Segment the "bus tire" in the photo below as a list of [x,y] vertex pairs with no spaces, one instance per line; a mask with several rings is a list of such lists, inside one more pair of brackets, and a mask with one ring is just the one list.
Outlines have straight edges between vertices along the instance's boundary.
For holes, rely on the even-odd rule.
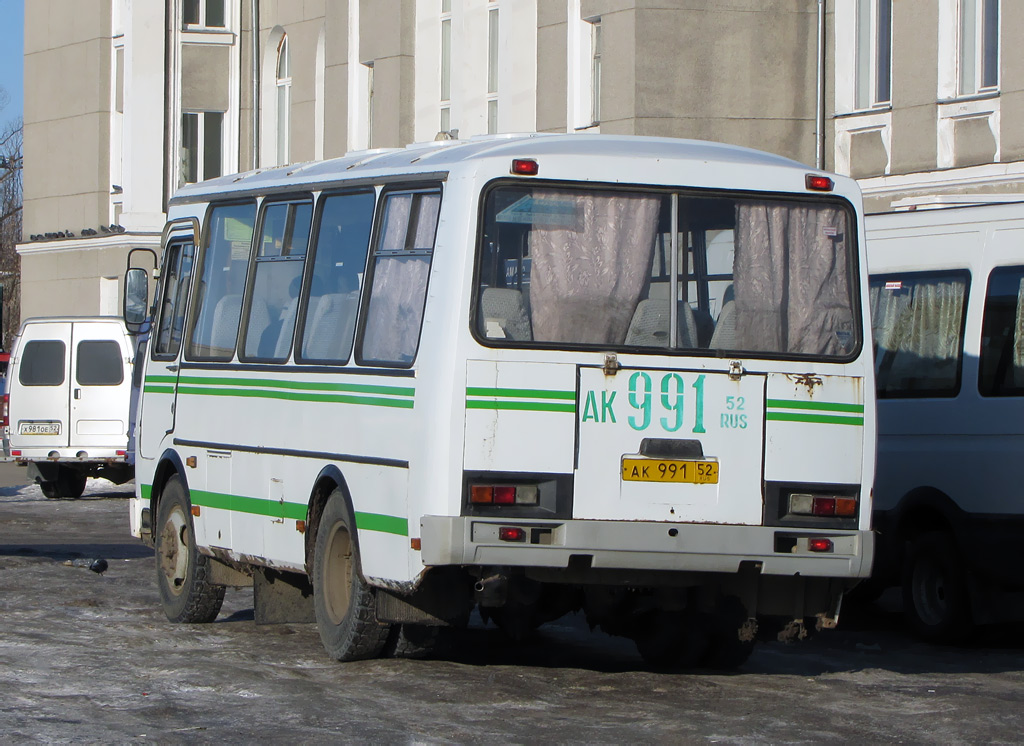
[[354,538],[345,496],[340,489],[335,489],[329,497],[321,516],[316,536],[313,572],[314,606],[318,630],[325,649],[332,658],[339,661],[362,660],[377,657],[385,647],[392,625],[378,621],[376,614],[376,591],[362,579],[358,546]]
[[947,644],[962,641],[972,628],[969,595],[969,578],[951,535],[942,531],[931,531],[919,535],[911,544],[904,567],[902,592],[905,619],[915,633],[929,642]]
[[216,619],[224,599],[225,587],[214,585],[209,581],[211,572],[210,559],[197,551],[190,502],[178,476],[172,476],[164,487],[159,504],[155,536],[155,549],[158,586],[163,610],[169,620],[178,623],[208,623]]

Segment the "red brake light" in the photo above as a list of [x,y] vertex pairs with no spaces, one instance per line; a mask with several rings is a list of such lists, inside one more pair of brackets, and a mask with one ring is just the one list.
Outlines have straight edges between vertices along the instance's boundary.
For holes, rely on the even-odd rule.
[[832,552],[834,547],[832,540],[827,538],[812,538],[808,540],[808,547],[811,552]]
[[806,188],[810,190],[821,191],[832,191],[834,187],[834,182],[830,177],[821,175],[807,174],[805,181]]
[[0,427],[9,427],[9,394],[4,394],[2,398],[2,404],[0,404]]
[[836,499],[831,497],[815,497],[813,501],[813,515],[818,516],[834,516],[836,511]]
[[516,490],[514,486],[495,486],[493,489],[493,503],[501,505],[510,505],[515,503]]
[[521,542],[526,540],[526,530],[520,527],[499,527],[499,539],[503,541],[508,541]]
[[539,171],[539,167],[537,161],[532,159],[514,159],[512,162],[511,173],[519,175],[536,176]]

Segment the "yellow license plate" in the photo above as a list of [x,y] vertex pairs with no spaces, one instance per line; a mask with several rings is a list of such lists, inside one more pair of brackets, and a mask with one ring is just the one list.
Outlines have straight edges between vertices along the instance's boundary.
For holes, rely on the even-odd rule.
[[627,458],[622,458],[622,480],[627,481],[680,483],[709,484],[717,484],[719,480],[719,465],[717,461],[676,460],[641,458]]

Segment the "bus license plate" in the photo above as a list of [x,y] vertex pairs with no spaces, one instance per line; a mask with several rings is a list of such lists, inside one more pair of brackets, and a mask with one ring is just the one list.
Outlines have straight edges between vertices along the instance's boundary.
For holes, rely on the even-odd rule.
[[640,458],[622,458],[622,480],[628,481],[682,483],[707,484],[717,484],[719,480],[719,464],[715,461],[675,460]]
[[60,435],[60,422],[24,422],[20,423],[19,434],[24,435]]

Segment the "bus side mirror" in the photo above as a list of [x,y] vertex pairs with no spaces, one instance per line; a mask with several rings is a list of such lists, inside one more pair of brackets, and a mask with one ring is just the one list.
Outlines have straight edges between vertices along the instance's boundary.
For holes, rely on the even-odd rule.
[[142,268],[129,268],[125,275],[123,302],[123,315],[125,323],[131,333],[138,333],[145,322],[147,317],[148,301],[149,279],[147,271]]

